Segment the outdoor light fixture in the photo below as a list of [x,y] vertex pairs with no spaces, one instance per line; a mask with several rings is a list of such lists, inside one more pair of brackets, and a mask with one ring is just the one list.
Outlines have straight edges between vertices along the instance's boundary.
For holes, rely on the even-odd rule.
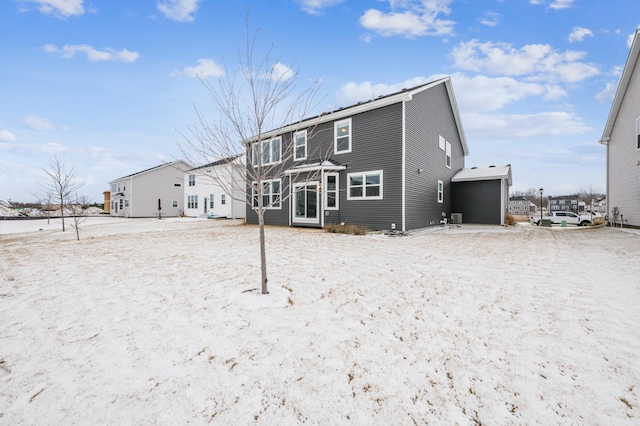
[[543,188],[541,188],[539,189],[540,195],[540,226],[542,226],[542,200]]

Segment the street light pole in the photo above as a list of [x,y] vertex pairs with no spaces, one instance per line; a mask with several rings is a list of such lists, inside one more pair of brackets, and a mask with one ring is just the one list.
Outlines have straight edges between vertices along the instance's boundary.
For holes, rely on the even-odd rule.
[[539,189],[540,197],[540,226],[542,226],[542,200],[543,188],[541,188]]

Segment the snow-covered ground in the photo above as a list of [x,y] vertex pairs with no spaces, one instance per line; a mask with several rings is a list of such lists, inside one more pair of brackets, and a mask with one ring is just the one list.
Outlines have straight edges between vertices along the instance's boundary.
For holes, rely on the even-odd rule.
[[80,242],[73,232],[39,227],[12,233],[7,227],[31,225],[8,220],[0,230],[0,424],[323,424],[591,424],[640,424],[640,233],[609,229],[463,226],[418,233],[405,237],[335,235],[307,229],[267,227],[270,295],[264,296],[248,290],[259,287],[258,228],[224,220],[166,219],[112,219],[94,222],[91,218],[81,225]]

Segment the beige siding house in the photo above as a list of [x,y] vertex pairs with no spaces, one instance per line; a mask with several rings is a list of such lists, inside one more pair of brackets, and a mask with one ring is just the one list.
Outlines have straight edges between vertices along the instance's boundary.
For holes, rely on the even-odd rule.
[[607,146],[607,212],[610,222],[620,224],[640,227],[640,29],[636,31],[631,49],[613,103],[602,137],[599,142]]
[[193,167],[181,160],[161,165],[126,176],[113,180],[109,182],[111,195],[110,206],[110,216],[133,217],[139,218],[146,217],[171,216],[175,217],[182,214],[184,210],[183,202],[184,198],[184,192],[183,181],[185,172]]

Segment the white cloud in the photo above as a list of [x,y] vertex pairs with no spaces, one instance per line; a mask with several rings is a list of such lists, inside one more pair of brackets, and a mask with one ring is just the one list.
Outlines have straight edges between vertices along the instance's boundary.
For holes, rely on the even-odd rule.
[[133,62],[137,60],[140,56],[138,52],[135,52],[124,49],[118,51],[108,48],[102,51],[97,50],[90,46],[85,44],[81,45],[66,45],[60,48],[52,44],[48,44],[43,47],[43,50],[47,53],[57,53],[64,58],[70,58],[74,57],[76,53],[84,53],[89,61],[108,61]]
[[15,135],[14,137],[13,133],[8,130],[4,129],[6,130],[0,130],[0,142],[11,143],[15,142],[16,140]]
[[499,15],[496,13],[491,11],[487,11],[480,19],[479,17],[479,22],[484,25],[492,27],[496,26],[499,22]]
[[606,84],[605,88],[596,95],[595,99],[600,102],[609,102],[613,101],[618,85],[618,80],[612,81]]
[[561,135],[582,134],[593,130],[573,113],[562,111],[552,111],[530,114],[490,114],[476,113],[464,114],[464,126],[467,134],[479,139],[512,139]]
[[452,50],[451,55],[454,61],[454,66],[460,69],[484,72],[496,75],[519,76],[525,76],[530,79],[557,80],[568,82],[577,82],[600,73],[598,68],[591,64],[580,62],[586,55],[584,52],[572,51],[558,52],[548,45],[538,44],[526,45],[520,49],[515,49],[512,45],[505,43],[481,43],[476,40],[462,42]]
[[194,20],[194,15],[198,8],[199,4],[202,0],[166,0],[162,1],[157,1],[157,9],[164,14],[169,19],[181,22],[190,22]]
[[342,3],[345,0],[296,0],[296,2],[300,4],[302,10],[310,14],[321,15],[326,8]]
[[262,76],[262,77],[266,79],[277,80],[288,80],[294,77],[295,73],[293,69],[277,61],[273,66],[270,72]]
[[574,27],[573,30],[568,37],[569,42],[573,43],[574,42],[579,41],[583,41],[586,36],[593,36],[593,32],[589,29],[580,27]]
[[67,128],[56,125],[54,122],[48,119],[34,115],[24,115],[21,121],[22,126],[34,130],[50,130],[61,129],[66,130]]
[[83,6],[83,0],[18,0],[24,3],[36,3],[38,6],[38,10],[44,14],[51,15],[61,18],[66,18],[72,16],[79,16],[84,14],[85,10]]
[[198,65],[191,67],[187,67],[184,69],[184,73],[193,78],[214,76],[212,77],[219,77],[225,75],[223,68],[216,64],[214,60],[206,58],[197,59]]
[[435,78],[430,79],[423,77],[417,77],[402,82],[391,84],[373,84],[368,81],[359,83],[355,82],[350,82],[343,85],[336,94],[336,99],[341,106],[369,100],[382,96],[400,91],[404,89],[413,87],[433,81]]
[[391,11],[386,13],[376,9],[369,9],[362,15],[359,21],[363,27],[376,32],[384,36],[394,36],[398,35],[413,38],[418,36],[439,35],[450,35],[454,32],[453,27],[455,22],[448,20],[437,19],[440,14],[447,15],[451,13],[450,4],[453,0],[388,0]]
[[549,7],[556,10],[568,8],[572,7],[574,0],[556,0],[551,3]]

